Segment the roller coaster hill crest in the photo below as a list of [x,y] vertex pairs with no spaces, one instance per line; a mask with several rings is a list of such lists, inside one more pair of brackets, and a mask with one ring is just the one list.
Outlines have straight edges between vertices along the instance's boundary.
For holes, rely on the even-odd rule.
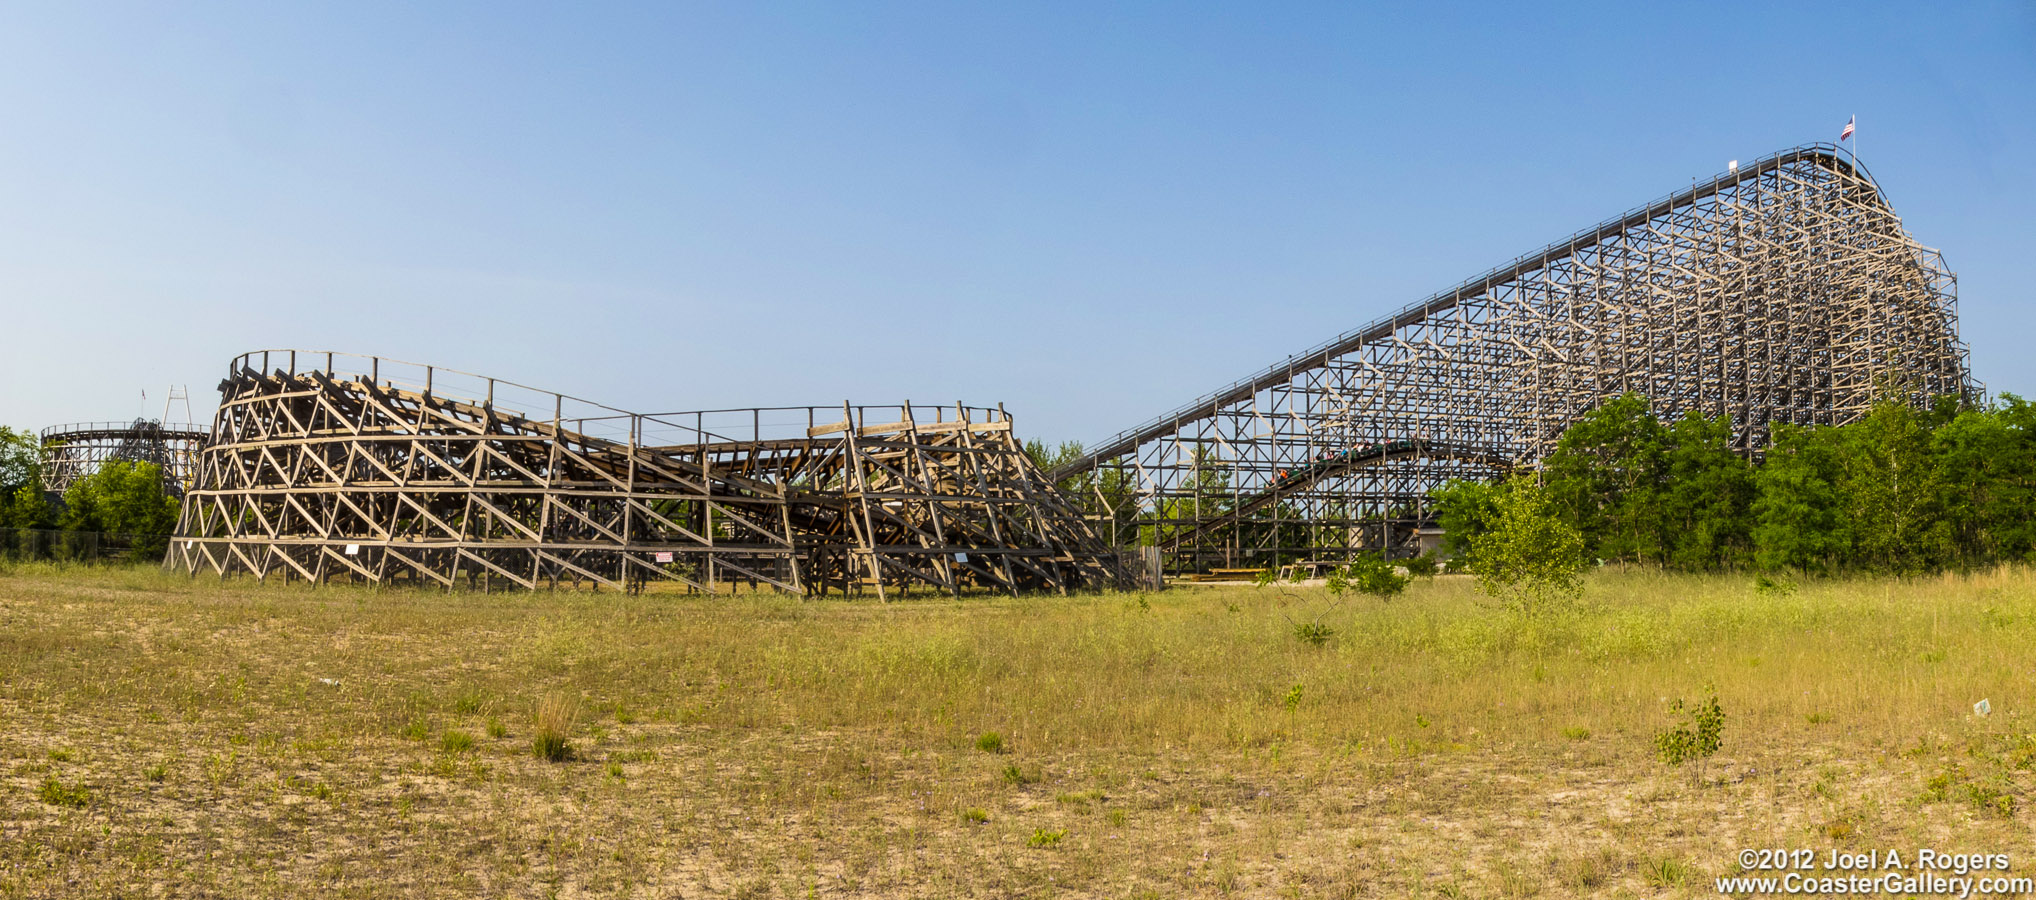
[[1430,491],[1452,479],[1487,480],[1541,461],[1570,423],[1608,398],[1632,391],[1650,397],[1659,416],[1728,416],[1739,451],[1759,455],[1777,422],[1823,427],[1856,421],[1892,383],[1922,402],[1941,396],[1978,399],[1956,318],[1956,281],[1938,252],[1913,240],[1873,179],[1838,147],[1817,144],[1782,152],[1584,230],[1100,442],[1049,475],[1080,493],[1105,539],[1155,545],[1174,572],[1309,559],[1335,561],[1360,551],[1412,556],[1420,529],[1431,524]]

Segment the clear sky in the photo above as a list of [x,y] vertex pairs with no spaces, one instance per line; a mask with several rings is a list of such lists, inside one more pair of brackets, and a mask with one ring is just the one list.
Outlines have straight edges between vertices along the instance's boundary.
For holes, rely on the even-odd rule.
[[1198,4],[823,4],[51,3],[0,5],[0,423],[22,427],[105,419],[160,413],[163,386],[187,383],[203,419],[230,357],[249,349],[295,347],[370,353],[479,372],[641,411],[855,402],[1008,403],[1026,437],[1095,440],[1567,234],[1749,159],[1801,143],[1830,140],[1857,114],[1864,160],[1920,242],[1941,248],[1960,278],[1961,316],[1977,375],[1993,389],[2036,395],[2036,4],[2014,3]]

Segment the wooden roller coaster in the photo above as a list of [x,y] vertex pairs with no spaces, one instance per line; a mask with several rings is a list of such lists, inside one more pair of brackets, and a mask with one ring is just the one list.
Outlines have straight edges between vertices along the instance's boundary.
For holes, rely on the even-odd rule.
[[1726,417],[1740,453],[1759,455],[1774,424],[1835,425],[1855,420],[1891,391],[1914,400],[1978,396],[1956,321],[1956,281],[1937,252],[1912,240],[1876,184],[1847,153],[1822,144],[1778,153],[1602,223],[1315,347],[1104,441],[1047,474],[1024,455],[1002,409],[918,406],[762,409],[643,415],[432,367],[342,356],[270,350],[234,361],[169,561],[190,571],[531,588],[565,582],[635,589],[656,582],[712,592],[733,583],[791,591],[1056,590],[1124,583],[1123,550],[1175,571],[1412,553],[1433,489],[1453,479],[1490,479],[1539,462],[1572,421],[1607,398],[1632,390],[1652,398],[1658,415]]
[[[1356,552],[1412,553],[1417,529],[1430,521],[1429,492],[1452,479],[1490,479],[1514,465],[1534,466],[1578,415],[1628,390],[1647,395],[1664,418],[1691,412],[1730,419],[1739,451],[1759,455],[1774,424],[1833,425],[1855,420],[1890,389],[1919,401],[1976,396],[1956,318],[1956,281],[1938,253],[1911,238],[1874,181],[1842,149],[1820,144],[1777,153],[1600,224],[1307,350],[1104,441],[1050,475],[1076,494],[1107,536],[1164,548],[1172,571],[1344,558]],[[1354,448],[1398,441],[1449,452],[1405,452],[1364,465],[1318,464]]]
[[308,580],[526,588],[583,584],[636,591],[657,583],[710,593],[742,586],[800,593],[992,590],[1011,593],[1118,585],[1127,577],[1114,554],[1044,478],[1013,435],[1011,419],[1002,409],[913,405],[774,408],[645,415],[442,368],[330,353],[267,351],[241,356],[221,385],[223,401],[183,508],[167,565],[184,570]]
[[193,480],[199,450],[207,434],[192,425],[168,424],[153,419],[136,419],[129,422],[90,422],[49,427],[40,432],[40,464],[44,491],[59,495],[109,461],[148,462],[159,467],[166,495],[181,496]]

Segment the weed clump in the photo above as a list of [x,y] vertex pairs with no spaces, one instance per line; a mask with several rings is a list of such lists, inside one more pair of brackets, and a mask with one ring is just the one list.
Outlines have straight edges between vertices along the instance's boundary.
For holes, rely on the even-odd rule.
[[533,752],[538,758],[553,762],[570,761],[574,752],[569,740],[569,734],[578,717],[579,705],[577,699],[554,693],[538,704],[534,718]]
[[40,786],[38,794],[42,802],[50,805],[74,808],[83,808],[90,803],[91,797],[89,790],[82,784],[66,785],[52,774]]
[[1002,773],[1004,780],[1008,783],[1021,786],[1038,782],[1040,777],[1026,773],[1016,764],[1010,764],[1005,767]]
[[1066,835],[1066,829],[1057,829],[1051,830],[1044,828],[1037,828],[1028,840],[1028,846],[1036,848],[1048,848],[1059,845]]
[[997,754],[1008,752],[1004,739],[1000,732],[985,732],[977,738],[975,745],[978,750],[988,753]]
[[1321,646],[1327,643],[1337,633],[1334,628],[1320,622],[1300,622],[1293,625],[1293,632],[1297,639],[1314,646]]
[[461,753],[471,750],[475,743],[474,738],[466,732],[455,730],[447,730],[441,737],[441,751],[448,753]]
[[1643,864],[1643,873],[1650,885],[1659,888],[1670,888],[1680,885],[1689,879],[1690,870],[1687,864],[1674,857],[1661,857],[1648,860]]
[[970,808],[965,810],[961,814],[961,818],[965,823],[978,825],[986,823],[990,817],[987,811],[981,808]]

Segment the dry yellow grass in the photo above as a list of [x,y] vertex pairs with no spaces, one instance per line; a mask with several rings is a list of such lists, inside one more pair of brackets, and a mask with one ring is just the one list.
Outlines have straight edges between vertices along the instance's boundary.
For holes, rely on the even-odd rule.
[[[447,594],[192,581],[140,569],[0,569],[0,896],[616,896],[631,897],[1716,896],[1709,878],[1734,872],[1740,847],[1912,847],[2009,853],[2025,872],[2036,688],[2036,577],[2020,570],[1918,581],[1819,582],[1785,595],[1756,593],[1747,577],[1594,576],[1583,612],[1525,627],[1454,580],[1418,583],[1395,601],[1331,605],[1320,589],[1186,588],[1153,595],[861,602],[591,594]],[[1696,698],[1715,685],[1727,715],[1724,746],[1698,779],[1655,761],[1649,745],[1673,698]],[[532,751],[538,719],[570,721],[571,760],[551,763]],[[1320,648],[1295,639],[1292,623],[1320,618],[1338,633]],[[977,747],[984,732],[999,733],[1002,753]]]

